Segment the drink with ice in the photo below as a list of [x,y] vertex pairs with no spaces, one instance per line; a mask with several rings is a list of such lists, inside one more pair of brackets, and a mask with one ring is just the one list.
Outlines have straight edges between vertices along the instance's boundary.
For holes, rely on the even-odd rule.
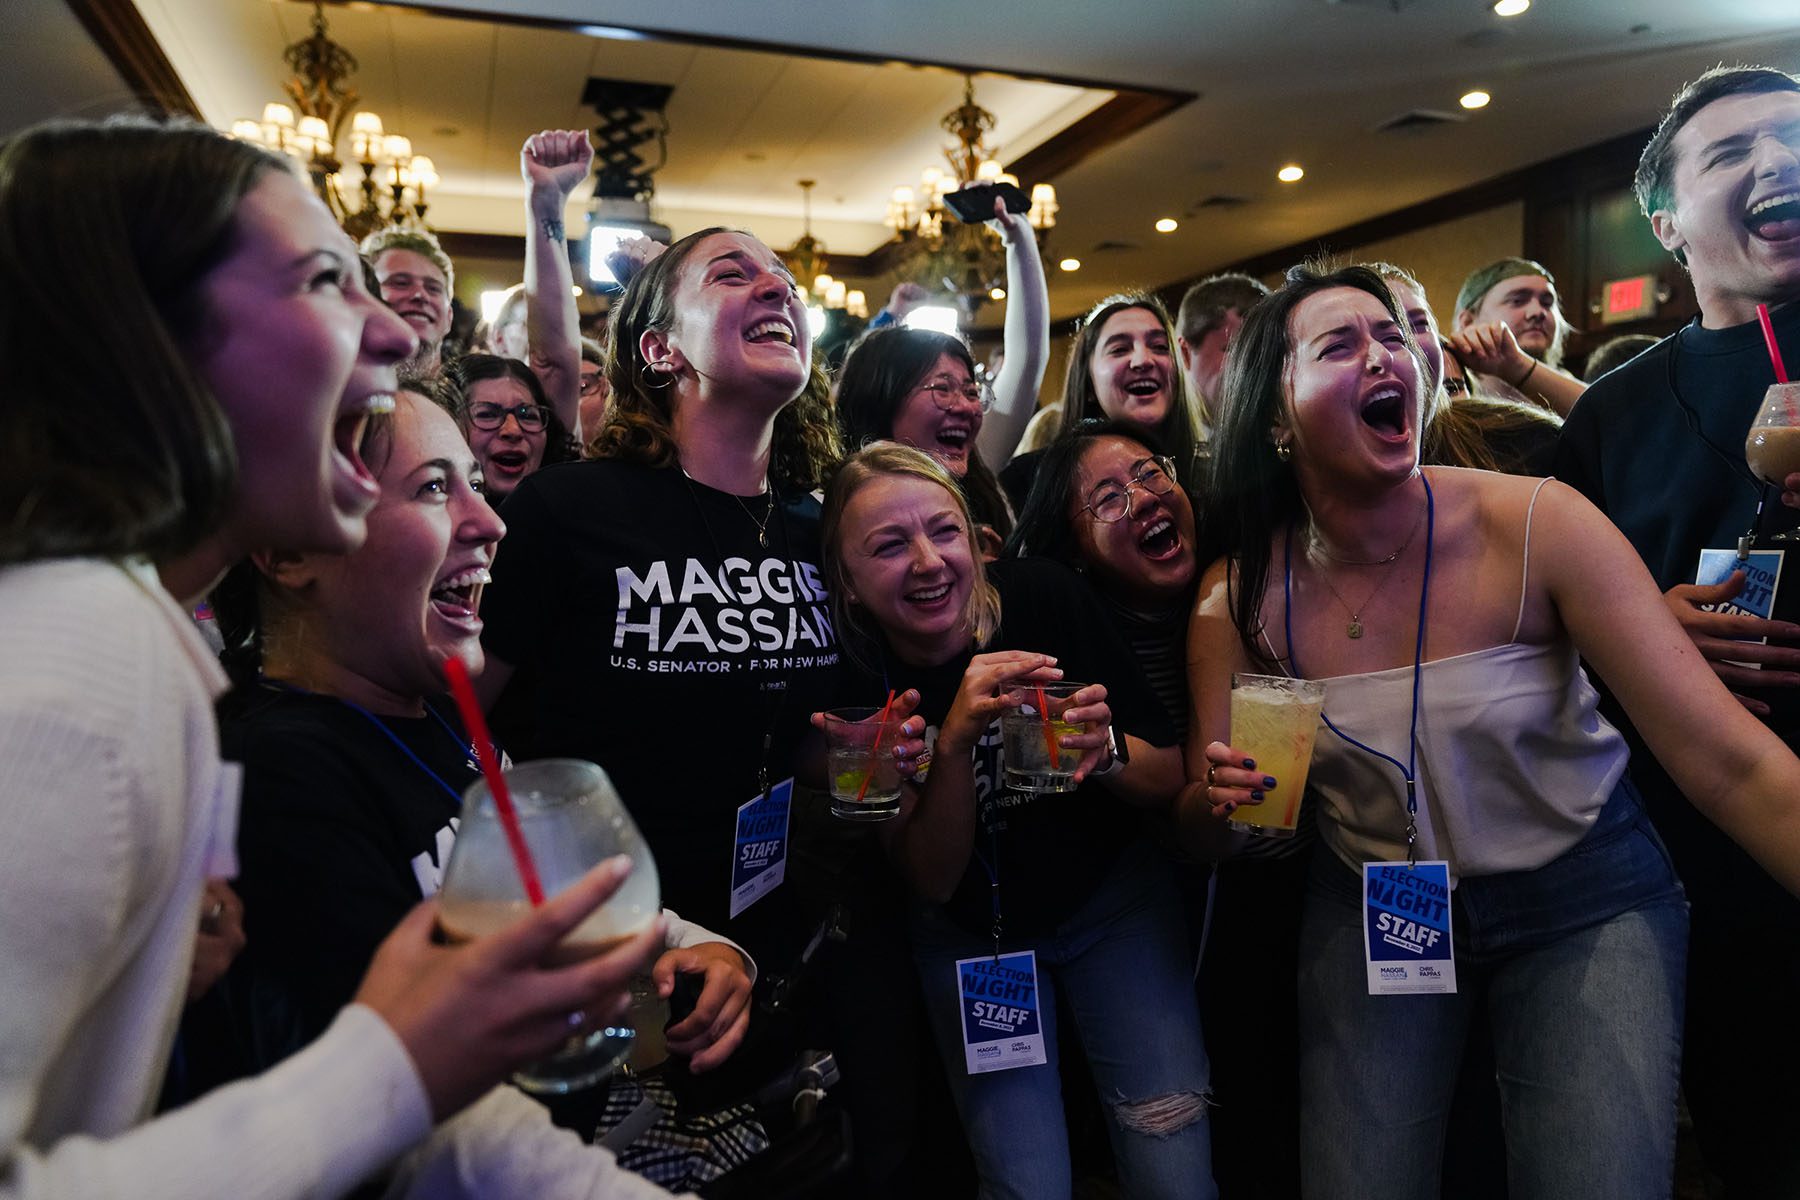
[[[632,858],[632,870],[617,892],[567,935],[548,961],[564,963],[603,954],[647,927],[660,911],[660,885],[655,861],[604,772],[594,764],[573,759],[551,759],[517,765],[506,773],[521,831],[547,896],[558,894],[603,860],[622,853]],[[466,941],[496,932],[515,922],[531,908],[485,780],[477,780],[465,793],[462,816],[439,895],[439,925],[446,940]],[[583,1088],[605,1077],[630,1050],[634,1032],[626,1026],[581,1031],[557,1054],[518,1073],[514,1081],[530,1092],[561,1093]]]
[[901,721],[890,716],[884,719],[882,707],[833,709],[825,714],[832,813],[839,818],[855,821],[882,821],[897,814],[900,806],[900,777],[893,751],[900,736]]
[[1239,806],[1228,820],[1229,827],[1259,836],[1292,837],[1295,831],[1324,697],[1324,685],[1312,681],[1260,675],[1233,674],[1230,705],[1230,745],[1255,760],[1256,769],[1277,779],[1277,788],[1265,794],[1262,804]]
[[[1074,707],[1073,696],[1086,684],[1062,682],[1016,688],[1009,698],[1016,702],[1000,715],[1005,785],[1018,790],[1039,793],[1069,792],[1076,788],[1073,777],[1085,751],[1061,746],[1061,737],[1087,732],[1083,723],[1066,721],[1065,714]],[[1041,695],[1044,709],[1038,708]]]

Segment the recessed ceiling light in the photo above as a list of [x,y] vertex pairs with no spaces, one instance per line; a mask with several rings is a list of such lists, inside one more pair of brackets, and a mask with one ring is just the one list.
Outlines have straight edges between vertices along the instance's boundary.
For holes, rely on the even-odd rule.
[[1490,102],[1492,97],[1486,90],[1474,89],[1461,96],[1459,102],[1462,107],[1470,110],[1479,109],[1487,106]]
[[1062,259],[1059,264],[1061,270],[1067,272],[1073,272],[1079,270],[1081,266],[1080,260],[1071,257]]
[[1494,0],[1492,11],[1497,15],[1503,17],[1509,17],[1522,14],[1530,8],[1531,0]]
[[1305,174],[1304,170],[1299,164],[1288,164],[1280,169],[1276,175],[1279,180],[1286,183],[1298,182]]
[[1160,219],[1155,222],[1154,227],[1158,233],[1170,233],[1175,231],[1178,227],[1178,223],[1175,219],[1166,217]]
[[989,296],[991,300],[998,301],[1004,300],[1007,294],[1004,288],[996,286],[990,289]]

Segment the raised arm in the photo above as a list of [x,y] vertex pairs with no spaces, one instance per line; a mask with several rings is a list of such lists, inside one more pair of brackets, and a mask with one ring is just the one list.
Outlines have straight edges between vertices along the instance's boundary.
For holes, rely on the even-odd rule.
[[1471,325],[1445,335],[1458,358],[1469,368],[1504,382],[1529,402],[1543,405],[1565,419],[1588,386],[1566,372],[1535,359],[1520,347],[1510,327],[1503,322],[1496,321]]
[[1049,311],[1046,280],[1033,229],[1023,215],[1007,212],[1002,199],[995,199],[996,224],[1006,245],[1007,275],[1007,306],[1003,334],[1004,362],[993,383],[996,400],[977,437],[977,447],[985,462],[996,470],[1010,459],[1035,411],[1049,352]]
[[527,139],[521,150],[520,169],[527,188],[527,229],[524,283],[529,364],[537,375],[561,424],[577,442],[582,439],[579,410],[580,358],[579,326],[564,226],[564,214],[569,195],[587,176],[594,155],[585,130],[539,132]]
[[1639,732],[1690,802],[1743,847],[1786,888],[1800,895],[1800,762],[1786,745],[1734,700],[1666,606],[1651,576],[1627,541],[1590,503],[1571,489],[1553,481],[1540,496],[1534,528],[1532,566],[1582,656],[1591,663],[1623,705]]

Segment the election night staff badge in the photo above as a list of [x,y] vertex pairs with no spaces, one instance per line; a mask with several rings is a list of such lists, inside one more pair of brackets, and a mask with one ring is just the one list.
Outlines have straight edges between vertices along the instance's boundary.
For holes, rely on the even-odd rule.
[[955,965],[967,1070],[972,1075],[1047,1063],[1040,1016],[1034,952],[1030,951],[957,960]]
[[731,871],[729,915],[734,918],[784,881],[793,780],[790,776],[738,808],[734,852]]
[[[1772,619],[1785,555],[1783,550],[1749,550],[1741,559],[1735,550],[1702,549],[1696,571],[1695,582],[1701,585],[1713,585],[1724,582],[1735,571],[1744,571],[1744,585],[1736,596],[1719,604],[1700,606],[1705,610]],[[1734,665],[1760,670],[1761,663],[1734,661]],[[1766,643],[1767,638],[1742,640]]]
[[1451,922],[1451,894],[1447,861],[1424,861],[1410,866],[1404,862],[1371,862],[1363,864],[1365,951],[1369,995],[1452,993],[1456,991]]

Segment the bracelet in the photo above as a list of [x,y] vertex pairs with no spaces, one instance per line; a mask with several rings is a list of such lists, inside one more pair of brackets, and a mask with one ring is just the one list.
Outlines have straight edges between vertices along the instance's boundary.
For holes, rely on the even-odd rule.
[[1511,385],[1517,390],[1522,390],[1527,382],[1535,371],[1539,361],[1533,358],[1528,369],[1517,382]]

